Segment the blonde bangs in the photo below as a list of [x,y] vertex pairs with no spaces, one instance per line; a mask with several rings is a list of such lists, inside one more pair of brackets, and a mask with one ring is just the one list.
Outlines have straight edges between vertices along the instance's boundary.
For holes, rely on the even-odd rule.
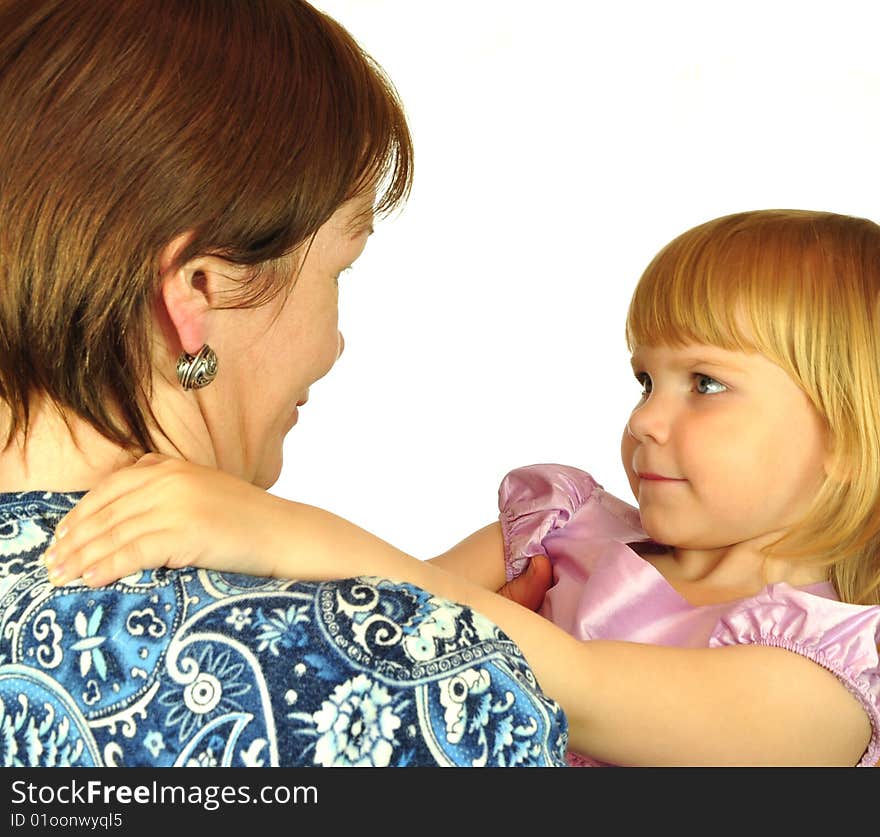
[[630,350],[639,345],[679,345],[689,342],[703,343],[737,351],[758,351],[783,367],[801,383],[799,369],[806,358],[797,359],[811,339],[821,340],[824,329],[814,327],[830,316],[829,296],[833,293],[817,260],[817,238],[807,222],[819,214],[799,211],[770,210],[725,216],[693,228],[672,241],[650,262],[635,291],[627,318],[626,335]]
[[642,275],[631,301],[626,322],[626,338],[628,347],[632,352],[637,346],[660,345],[681,345],[691,342],[708,344],[731,350],[754,350],[754,345],[746,337],[735,315],[741,296],[737,274],[724,259],[713,258],[704,252],[698,228],[677,238],[658,253]]

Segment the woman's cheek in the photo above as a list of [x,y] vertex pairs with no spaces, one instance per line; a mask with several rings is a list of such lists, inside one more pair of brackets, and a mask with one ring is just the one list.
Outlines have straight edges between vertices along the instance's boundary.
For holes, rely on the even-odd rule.
[[337,327],[338,320],[334,317],[332,322],[321,336],[321,347],[315,372],[318,378],[322,377],[329,373],[341,355],[344,344],[343,338]]

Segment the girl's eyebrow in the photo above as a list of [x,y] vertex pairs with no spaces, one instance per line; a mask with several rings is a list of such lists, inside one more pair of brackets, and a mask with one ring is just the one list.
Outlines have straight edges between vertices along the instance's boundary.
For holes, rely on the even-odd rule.
[[724,371],[725,373],[730,372],[737,374],[742,374],[746,371],[740,367],[730,363],[721,362],[705,359],[696,359],[690,365],[692,369],[700,368],[719,369]]
[[685,359],[685,365],[692,368],[705,366],[718,368],[737,373],[742,373],[746,370],[732,358],[713,356],[709,356],[700,354]]
[[[694,369],[700,367],[712,367],[741,374],[747,371],[739,364],[735,363],[732,359],[728,360],[728,358],[701,354],[695,354],[690,356],[685,356],[676,360],[683,368]],[[643,365],[643,361],[637,352],[634,352],[629,361],[635,372]]]

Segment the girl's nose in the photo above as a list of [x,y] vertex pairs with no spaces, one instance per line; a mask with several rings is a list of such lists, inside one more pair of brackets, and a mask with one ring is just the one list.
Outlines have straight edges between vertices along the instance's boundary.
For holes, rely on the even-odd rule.
[[668,439],[671,421],[670,407],[655,393],[650,393],[647,398],[634,409],[627,423],[626,427],[627,433],[641,443],[649,439],[661,443]]

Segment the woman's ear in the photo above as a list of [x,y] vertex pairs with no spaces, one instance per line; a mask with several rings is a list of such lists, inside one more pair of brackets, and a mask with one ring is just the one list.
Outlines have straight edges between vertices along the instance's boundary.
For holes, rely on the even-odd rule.
[[160,292],[169,323],[176,335],[182,350],[194,356],[209,339],[209,314],[216,298],[229,283],[229,276],[236,268],[218,257],[210,256],[197,256],[185,263],[178,265],[178,256],[192,238],[192,233],[188,232],[175,237],[162,252],[160,259]]

